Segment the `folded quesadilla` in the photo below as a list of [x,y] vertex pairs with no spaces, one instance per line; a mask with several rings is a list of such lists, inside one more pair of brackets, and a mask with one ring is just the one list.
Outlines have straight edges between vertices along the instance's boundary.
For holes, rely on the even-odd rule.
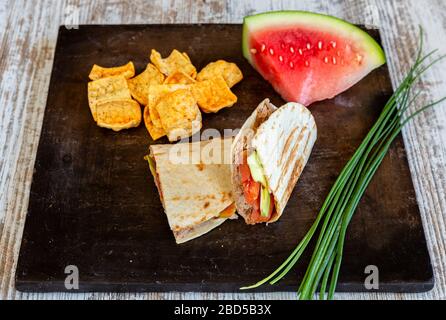
[[317,137],[317,130],[315,120],[308,109],[297,103],[289,103],[278,109],[266,99],[261,103],[247,120],[234,140],[231,152],[232,164],[232,180],[235,204],[238,212],[248,224],[255,224],[264,222],[271,223],[277,221],[282,214],[296,183],[300,176],[307,162]]
[[150,154],[146,158],[149,162],[151,171],[158,189],[161,201],[168,220],[169,225],[173,233],[177,243],[182,243],[198,237],[221,225],[226,219],[235,217],[235,207],[232,194],[230,160],[230,150],[233,138],[228,139],[216,139],[191,143],[183,143],[164,145],[150,145]]

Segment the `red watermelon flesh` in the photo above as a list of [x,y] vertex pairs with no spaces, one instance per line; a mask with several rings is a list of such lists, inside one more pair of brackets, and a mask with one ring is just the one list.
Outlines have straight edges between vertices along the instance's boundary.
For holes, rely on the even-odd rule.
[[244,21],[243,44],[244,55],[261,75],[272,84],[275,90],[287,101],[294,101],[307,106],[316,101],[332,98],[354,85],[374,69],[385,63],[385,56],[380,46],[365,32],[355,26],[334,17],[299,11],[281,11],[246,17]]

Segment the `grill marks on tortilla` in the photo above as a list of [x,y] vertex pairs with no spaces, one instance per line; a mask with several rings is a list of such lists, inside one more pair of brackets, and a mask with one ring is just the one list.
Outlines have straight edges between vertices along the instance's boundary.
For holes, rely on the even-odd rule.
[[306,164],[317,136],[317,129],[314,119],[309,110],[303,106],[296,103],[288,103],[280,108],[269,117],[268,121],[260,126],[252,142],[252,148],[256,149],[263,166],[265,176],[268,180],[268,184],[276,202],[277,215],[271,218],[269,222],[275,222],[281,215],[285,207],[298,179]]
[[[293,129],[290,134],[287,138],[285,144],[282,155],[279,160],[277,164],[280,166],[286,158],[284,155],[287,154],[289,148],[293,140],[296,130],[298,130],[297,126],[296,128]],[[283,138],[283,132],[282,132],[279,137],[279,140],[282,136]]]
[[[288,185],[286,189],[286,194],[288,194],[288,198],[290,197],[295,185],[300,177],[307,162],[313,146],[312,140],[308,137],[307,137],[305,146],[302,155],[298,160],[295,165],[292,172],[291,181]],[[310,130],[310,133],[317,129],[316,128],[315,122]],[[306,126],[305,129],[308,131]]]
[[305,160],[303,157],[300,157],[296,162],[292,172],[294,172],[293,173],[290,180],[291,180],[286,189],[286,194],[292,195],[291,194],[295,185],[301,174],[302,173]]
[[[292,171],[295,175],[299,176],[302,169],[302,165],[298,165],[299,162],[303,162],[302,156],[299,157],[298,150],[302,139],[308,135],[308,129],[306,126],[302,128],[295,127],[291,132],[288,138],[284,147],[283,152],[279,161],[279,166],[282,168],[281,173],[277,187],[273,192],[277,192],[278,187],[282,185],[286,181],[282,180],[287,176],[291,166],[293,166]],[[288,189],[292,184],[291,191],[293,188],[295,183],[288,183]],[[294,143],[290,152],[288,152],[290,147],[292,143]],[[300,169],[296,175],[295,169]],[[282,166],[283,161],[286,163]],[[299,133],[298,129],[301,129]],[[297,132],[298,135],[296,139]],[[297,156],[299,158],[296,160]]]

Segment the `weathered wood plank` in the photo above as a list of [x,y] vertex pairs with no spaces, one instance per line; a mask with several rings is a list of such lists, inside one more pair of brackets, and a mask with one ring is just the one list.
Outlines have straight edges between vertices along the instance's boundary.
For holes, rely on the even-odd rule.
[[[446,53],[446,36],[444,31],[446,22],[446,4],[441,0],[421,1],[414,0],[406,1],[362,0],[358,1],[294,1],[290,0],[274,1],[215,1],[171,0],[147,2],[143,1],[115,1],[111,2],[71,0],[61,1],[18,1],[8,0],[0,3],[0,73],[1,77],[0,104],[0,218],[0,298],[21,299],[185,299],[294,299],[296,295],[288,293],[258,294],[175,293],[123,294],[108,293],[76,294],[55,293],[51,294],[32,294],[15,292],[13,285],[14,272],[24,223],[35,154],[39,138],[58,26],[65,23],[150,23],[241,22],[244,15],[270,10],[293,9],[309,10],[337,15],[355,22],[380,26],[394,85],[402,78],[414,56],[414,48],[417,42],[418,24],[422,25],[427,34],[426,49],[438,48]],[[446,299],[446,146],[446,109],[444,105],[421,115],[404,130],[404,135],[412,174],[425,228],[435,273],[436,285],[433,291],[423,294],[337,294],[338,299],[436,299]],[[446,79],[443,63],[423,77],[421,86],[426,90],[425,101],[441,97]]]

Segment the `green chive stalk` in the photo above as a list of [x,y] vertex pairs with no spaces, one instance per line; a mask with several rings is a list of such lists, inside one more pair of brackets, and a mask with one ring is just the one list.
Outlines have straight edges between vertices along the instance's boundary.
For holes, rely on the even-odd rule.
[[446,56],[442,56],[425,65],[426,61],[434,54],[436,50],[422,57],[423,47],[423,38],[422,31],[420,28],[420,43],[418,53],[414,63],[401,83],[389,100],[382,111],[378,119],[352,157],[341,172],[329,193],[315,221],[308,232],[286,260],[272,273],[266,278],[251,286],[240,288],[243,290],[256,288],[266,283],[274,284],[281,280],[294,266],[298,261],[314,236],[319,231],[317,241],[309,264],[303,279],[298,289],[298,297],[303,300],[312,299],[320,286],[319,299],[333,299],[336,288],[342,261],[345,237],[349,224],[364,193],[395,139],[400,133],[405,124],[420,113],[446,100],[446,97],[438,101],[429,104],[408,116],[406,114],[415,102],[420,93],[412,94],[413,87],[424,73]]

